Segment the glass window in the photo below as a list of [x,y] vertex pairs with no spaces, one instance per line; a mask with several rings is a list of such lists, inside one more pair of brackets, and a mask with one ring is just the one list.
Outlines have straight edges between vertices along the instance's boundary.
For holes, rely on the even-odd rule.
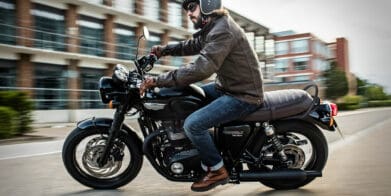
[[0,86],[0,90],[4,90],[1,87],[15,87],[16,85],[16,61],[14,60],[0,60]]
[[[184,57],[180,56],[171,56],[170,59],[171,60],[170,65],[173,66],[179,67],[184,65]],[[175,44],[181,41],[177,40],[175,40],[168,43],[169,44]]]
[[292,83],[293,82],[302,81],[309,81],[310,80],[310,76],[308,75],[304,75],[300,76],[296,76],[291,78]]
[[298,40],[292,41],[292,53],[302,53],[307,52],[309,51],[309,47],[308,42],[310,40],[304,39],[306,40]]
[[15,11],[15,4],[11,1],[5,1],[7,2],[0,1],[0,27],[1,31],[0,36],[0,43],[8,44],[12,44],[12,45],[16,44],[16,39],[15,34],[16,36]]
[[294,69],[295,70],[299,71],[308,69],[309,58],[305,57],[301,58],[299,58],[293,59],[293,63]]
[[80,33],[80,52],[84,54],[87,54],[99,56],[104,56],[104,49],[103,34],[104,36],[102,21],[89,17],[84,16],[80,16],[81,20],[78,21]]
[[129,60],[134,59],[134,58],[136,51],[136,47],[135,35],[134,30],[130,27],[125,26],[116,24],[116,28],[114,31],[116,39],[116,57],[120,59],[124,59]]
[[149,19],[155,20],[159,20],[160,18],[160,0],[144,0],[144,15]]
[[49,64],[39,63],[35,63],[35,88],[39,88],[34,93],[36,109],[66,109],[68,101],[68,91],[66,91],[67,87],[67,79],[66,74],[67,76],[66,66],[55,65]]
[[117,9],[127,12],[133,13],[134,11],[134,0],[113,0],[113,7],[115,7]]
[[34,18],[34,25],[36,30],[34,33],[35,38],[34,42],[34,46],[36,47],[50,50],[65,51],[66,47],[65,30],[64,11],[46,6],[38,4],[34,4],[34,8],[31,12]]
[[150,38],[148,40],[146,51],[147,50],[149,51],[151,47],[155,45],[159,45],[161,44],[161,40],[160,35],[156,34],[150,34]]
[[256,36],[255,39],[255,50],[257,53],[262,52],[264,52],[265,42],[265,41],[263,36]]
[[266,50],[265,52],[266,56],[271,57],[269,56],[274,56],[275,52],[275,47],[274,49],[275,43],[274,45],[274,40],[270,39],[268,40],[266,40],[265,45],[265,50]]
[[288,42],[277,42],[275,45],[276,55],[281,55],[288,54]]
[[104,70],[102,69],[97,69],[81,68],[80,73],[81,91],[82,89],[80,96],[81,101],[80,106],[82,109],[101,108],[105,108],[105,105],[101,102],[100,95],[98,90],[100,77],[104,75]]
[[274,67],[275,73],[287,72],[288,70],[289,63],[287,59],[282,59],[280,60],[276,60],[275,63],[275,69]]
[[180,3],[174,2],[169,2],[168,5],[168,20],[169,24],[170,24],[177,27],[181,27],[182,25],[182,7]]
[[96,4],[103,4],[103,0],[87,0],[88,2]]

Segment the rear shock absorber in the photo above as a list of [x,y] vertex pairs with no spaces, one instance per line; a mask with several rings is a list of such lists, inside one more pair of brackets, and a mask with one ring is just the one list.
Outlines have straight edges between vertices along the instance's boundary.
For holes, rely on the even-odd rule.
[[280,157],[282,161],[286,162],[288,159],[286,155],[283,150],[283,146],[282,144],[276,135],[274,129],[274,127],[267,122],[264,122],[262,125],[266,134],[270,139],[271,143],[276,150],[276,151]]

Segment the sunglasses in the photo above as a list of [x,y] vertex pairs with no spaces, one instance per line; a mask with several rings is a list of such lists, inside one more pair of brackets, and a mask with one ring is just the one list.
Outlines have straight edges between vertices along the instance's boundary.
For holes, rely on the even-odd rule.
[[186,11],[194,12],[196,9],[198,4],[194,2],[190,3],[189,3],[187,7]]

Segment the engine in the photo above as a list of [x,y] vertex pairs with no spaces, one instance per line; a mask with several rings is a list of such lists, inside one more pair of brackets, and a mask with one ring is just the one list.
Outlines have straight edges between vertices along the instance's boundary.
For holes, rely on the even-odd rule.
[[154,153],[162,166],[166,168],[166,171],[169,171],[170,175],[181,178],[186,178],[190,179],[197,175],[201,169],[200,164],[200,160],[198,152],[186,135],[183,128],[183,121],[162,121],[159,129],[162,134],[159,134],[157,141],[154,145]]

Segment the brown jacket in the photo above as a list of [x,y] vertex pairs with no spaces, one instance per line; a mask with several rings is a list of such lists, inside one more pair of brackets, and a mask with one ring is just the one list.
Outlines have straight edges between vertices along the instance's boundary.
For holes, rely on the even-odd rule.
[[208,78],[214,73],[218,74],[215,81],[218,88],[227,94],[249,103],[260,104],[263,102],[263,95],[262,76],[258,62],[257,55],[250,45],[243,30],[235,23],[231,17],[227,16],[223,16],[215,18],[200,31],[193,35],[193,39],[181,42],[177,44],[167,45],[162,51],[162,55],[183,56],[200,54],[194,62],[187,65],[176,70],[171,71],[161,75],[157,79],[157,85],[162,87],[185,86]]

